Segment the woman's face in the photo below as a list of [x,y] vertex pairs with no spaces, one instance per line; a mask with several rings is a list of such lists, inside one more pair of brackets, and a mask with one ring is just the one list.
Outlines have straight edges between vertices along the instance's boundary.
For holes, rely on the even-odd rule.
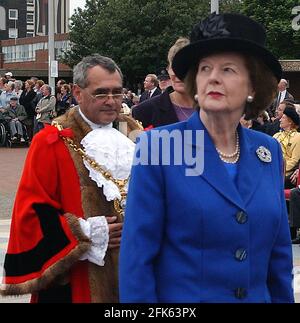
[[243,56],[236,53],[228,53],[215,54],[202,58],[199,63],[198,71],[196,77],[198,99],[200,107],[205,111],[216,112],[226,111],[229,112],[240,110],[242,115],[246,101],[248,95],[254,96],[254,92],[250,80]]
[[283,114],[280,120],[280,127],[285,130],[288,130],[292,128],[292,123],[291,119],[284,114]]
[[174,72],[172,68],[169,65],[168,70],[168,72],[170,77],[172,88],[173,86],[174,91],[178,92],[182,94],[186,94],[185,86],[183,82],[178,78],[177,77]]

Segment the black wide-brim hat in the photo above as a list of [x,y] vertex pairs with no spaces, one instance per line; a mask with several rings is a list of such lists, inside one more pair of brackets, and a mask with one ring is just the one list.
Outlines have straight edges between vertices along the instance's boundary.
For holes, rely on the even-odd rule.
[[196,67],[201,58],[211,53],[227,51],[238,52],[261,59],[279,81],[282,76],[282,69],[280,64],[276,57],[265,47],[266,37],[266,33],[264,27],[255,21],[246,16],[239,14],[232,14],[228,13],[222,14],[217,14],[213,13],[207,18],[201,22],[195,25],[190,36],[190,44],[178,51],[174,57],[172,67],[177,77],[182,80],[184,79],[191,67]]
[[300,120],[299,116],[295,109],[296,108],[290,107],[286,107],[283,112],[283,114],[284,114],[288,117],[293,121],[295,125],[299,126]]

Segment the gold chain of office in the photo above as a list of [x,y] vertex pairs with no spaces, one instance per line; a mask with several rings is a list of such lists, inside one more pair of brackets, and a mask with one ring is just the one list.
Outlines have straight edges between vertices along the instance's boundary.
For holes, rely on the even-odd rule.
[[[127,193],[125,187],[129,180],[130,176],[126,179],[122,180],[115,179],[110,172],[106,170],[98,163],[91,157],[87,155],[87,153],[81,148],[77,146],[71,138],[60,135],[60,136],[65,143],[72,148],[75,152],[79,154],[83,160],[88,162],[91,167],[98,172],[107,180],[111,181],[118,187],[121,196],[121,200],[117,199],[118,198],[114,199],[114,207],[118,214],[123,217],[124,215],[124,211],[126,200]],[[61,131],[63,128],[59,123],[53,122],[52,124],[59,130]]]

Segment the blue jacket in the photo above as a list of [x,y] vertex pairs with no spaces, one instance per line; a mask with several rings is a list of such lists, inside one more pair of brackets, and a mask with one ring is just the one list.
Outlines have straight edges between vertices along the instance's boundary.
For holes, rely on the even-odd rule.
[[[236,184],[230,177],[196,111],[187,121],[159,128],[168,132],[189,130],[195,135],[195,130],[204,130],[204,170],[201,176],[186,176],[185,171],[192,166],[184,165],[163,165],[161,152],[157,165],[133,165],[128,195],[120,254],[120,302],[293,302],[292,275],[292,249],[285,202],[283,191],[282,155],[278,142],[265,134],[238,127],[241,153],[238,163]],[[158,130],[144,132],[136,149],[136,162],[142,151],[151,152],[150,140],[158,135]],[[266,162],[259,159],[256,151],[261,145],[271,151],[272,161]],[[194,135],[189,142],[183,143],[182,147],[196,154],[201,148]],[[171,161],[176,151],[171,144]]]

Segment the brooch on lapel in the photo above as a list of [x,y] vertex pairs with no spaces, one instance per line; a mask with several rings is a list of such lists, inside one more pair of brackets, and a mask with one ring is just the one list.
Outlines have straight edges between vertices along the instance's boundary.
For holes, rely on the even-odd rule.
[[256,153],[259,159],[264,162],[269,163],[272,161],[272,157],[271,153],[266,147],[262,146],[260,146],[256,151]]

